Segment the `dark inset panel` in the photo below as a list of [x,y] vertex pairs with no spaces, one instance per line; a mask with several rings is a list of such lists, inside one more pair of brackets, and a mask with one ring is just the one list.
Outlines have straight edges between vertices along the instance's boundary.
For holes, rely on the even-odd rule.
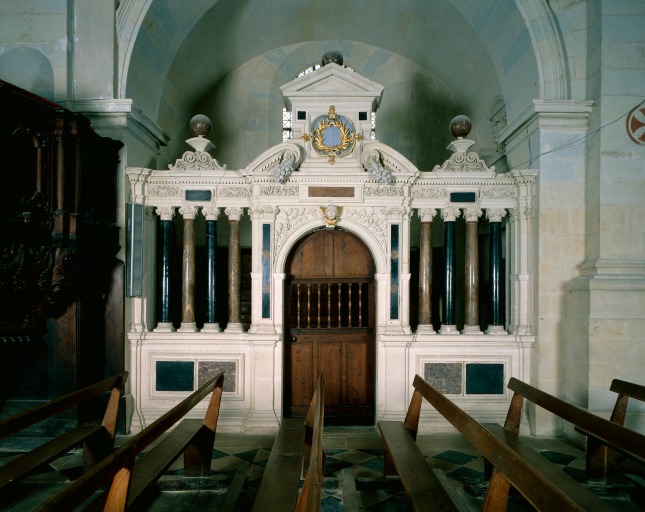
[[504,364],[473,363],[466,365],[466,394],[484,394],[488,395],[495,394],[502,395],[504,392]]
[[194,362],[180,361],[156,361],[156,391],[194,391]]
[[443,394],[447,394],[462,395],[462,379],[463,367],[462,363],[426,363],[424,366],[424,380]]
[[210,201],[212,197],[212,192],[209,190],[186,190],[185,193],[185,199],[188,201]]
[[450,202],[471,203],[476,203],[476,192],[451,192],[450,195]]

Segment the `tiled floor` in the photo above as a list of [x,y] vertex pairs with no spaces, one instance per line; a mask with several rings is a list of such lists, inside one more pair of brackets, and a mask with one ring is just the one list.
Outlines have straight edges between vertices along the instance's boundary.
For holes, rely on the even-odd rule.
[[[220,510],[230,484],[237,472],[246,473],[242,490],[233,510],[250,511],[273,441],[273,436],[217,434],[212,465],[212,477],[188,481],[182,478],[181,460],[172,466],[159,483],[160,491],[150,497],[146,510],[150,512],[171,512]],[[326,512],[345,510],[343,499],[343,470],[351,470],[356,486],[360,510],[379,512],[406,512],[412,510],[397,478],[383,476],[383,444],[375,428],[364,427],[326,428],[324,438],[327,460],[321,510]],[[419,436],[417,442],[430,465],[438,470],[441,477],[452,486],[465,511],[476,511],[481,507],[484,488],[483,460],[461,436],[450,434]],[[80,474],[81,452],[73,452],[55,461],[27,480],[9,497],[0,497],[0,511],[27,511],[35,509],[35,505]],[[584,476],[584,454],[577,448],[557,440],[543,440],[532,438],[527,440],[533,447],[576,479],[582,480]],[[612,487],[610,495],[604,498],[618,510],[627,512],[645,510],[643,501],[633,499],[634,485],[628,480],[622,477],[619,485]],[[508,511],[527,512],[533,509],[519,496],[514,496],[509,502]],[[643,468],[625,467],[624,471],[641,479],[645,478]],[[6,451],[0,459],[0,464],[16,455]],[[593,492],[606,494],[606,490],[598,489]]]

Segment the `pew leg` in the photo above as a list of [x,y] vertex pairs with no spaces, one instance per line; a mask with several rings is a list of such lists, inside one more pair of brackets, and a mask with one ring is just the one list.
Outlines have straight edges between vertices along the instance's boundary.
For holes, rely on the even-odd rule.
[[208,476],[210,473],[210,469],[212,458],[212,454],[215,437],[215,433],[206,427],[202,427],[195,435],[184,451],[184,474],[187,476]]
[[114,444],[114,438],[104,429],[100,429],[95,433],[83,442],[83,460],[84,470],[87,470],[110,454],[113,450]]
[[385,446],[384,453],[384,475],[398,475],[395,467],[393,458],[387,446]]
[[481,510],[487,512],[505,512],[507,509],[508,498],[510,487],[510,482],[502,473],[495,469],[494,468],[490,481],[489,487],[485,497],[483,506]]
[[585,482],[606,485],[612,484],[615,476],[617,463],[615,451],[591,438],[588,438],[587,445],[586,463]]

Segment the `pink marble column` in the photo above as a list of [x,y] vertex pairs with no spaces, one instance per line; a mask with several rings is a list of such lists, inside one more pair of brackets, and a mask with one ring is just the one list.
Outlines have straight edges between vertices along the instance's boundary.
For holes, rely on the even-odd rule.
[[194,332],[198,331],[195,320],[195,238],[194,223],[197,212],[197,207],[193,206],[183,206],[179,208],[179,212],[183,217],[183,247],[182,270],[182,319],[179,331],[185,331]]
[[226,328],[226,332],[243,332],[240,315],[241,305],[241,266],[240,243],[240,220],[243,213],[244,209],[239,207],[230,207],[225,209],[225,213],[229,218],[228,261],[228,323]]
[[479,269],[478,246],[478,219],[483,213],[481,209],[477,208],[466,208],[463,213],[466,223],[465,271],[465,318],[463,334],[483,334],[479,326]]
[[419,275],[419,289],[418,304],[419,310],[418,314],[419,318],[418,333],[427,333],[434,334],[434,330],[432,326],[431,312],[432,278],[432,219],[436,213],[436,209],[421,209],[416,211],[421,220],[420,227]]

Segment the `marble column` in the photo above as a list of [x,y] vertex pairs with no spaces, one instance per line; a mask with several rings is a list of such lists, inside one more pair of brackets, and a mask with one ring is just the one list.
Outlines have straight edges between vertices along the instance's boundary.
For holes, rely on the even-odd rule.
[[482,214],[482,210],[478,208],[465,208],[463,214],[466,221],[465,273],[465,285],[464,289],[465,297],[465,318],[463,334],[483,334],[479,325],[479,269],[478,246],[478,220]]
[[228,323],[226,328],[226,332],[238,333],[243,331],[240,312],[241,308],[241,265],[240,242],[240,219],[243,213],[244,209],[239,207],[230,207],[225,209],[225,213],[229,218],[228,261]]
[[491,315],[489,325],[487,331],[488,334],[506,334],[502,321],[503,305],[501,300],[502,288],[503,285],[501,271],[502,256],[501,223],[502,219],[506,214],[506,209],[487,209],[486,214],[490,224],[490,244],[489,267]]
[[171,252],[172,254],[172,235],[174,211],[174,207],[160,207],[156,209],[156,213],[159,217],[158,236],[158,259],[157,288],[158,320],[157,325],[154,331],[165,332],[170,332],[175,331],[170,316]]
[[416,211],[421,220],[420,227],[419,276],[418,316],[419,323],[417,329],[417,333],[434,333],[431,316],[432,310],[431,304],[432,288],[432,219],[436,213],[436,209],[421,209]]
[[197,207],[193,206],[183,206],[179,208],[179,212],[183,217],[183,240],[182,273],[182,317],[180,331],[189,332],[198,332],[195,320],[195,281],[196,277],[195,266],[195,231],[194,224],[197,211]]
[[211,205],[207,208],[203,208],[202,213],[206,219],[206,248],[207,258],[206,281],[206,309],[205,322],[202,331],[220,331],[219,324],[217,318],[217,219],[219,216],[220,209]]
[[441,215],[444,222],[444,289],[443,316],[440,334],[460,334],[456,327],[455,312],[455,306],[456,302],[455,295],[456,290],[455,275],[455,229],[456,219],[461,213],[458,208],[450,207],[441,210]]

